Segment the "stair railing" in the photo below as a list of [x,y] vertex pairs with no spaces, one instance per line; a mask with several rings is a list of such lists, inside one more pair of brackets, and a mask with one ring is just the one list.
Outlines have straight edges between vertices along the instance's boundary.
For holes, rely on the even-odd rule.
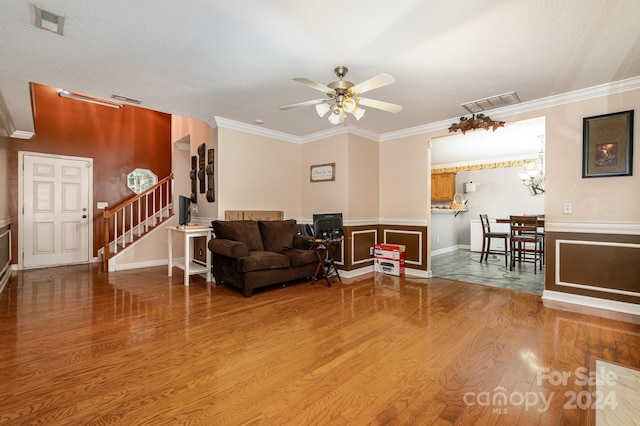
[[[143,192],[111,208],[105,208],[103,215],[104,219],[103,238],[104,243],[103,254],[104,270],[108,272],[108,262],[111,255],[117,253],[119,248],[124,249],[127,244],[133,243],[135,236],[141,236],[149,231],[149,227],[153,227],[165,218],[169,217],[172,213],[173,183],[173,174],[171,174]],[[113,239],[111,239],[111,230],[113,230]]]

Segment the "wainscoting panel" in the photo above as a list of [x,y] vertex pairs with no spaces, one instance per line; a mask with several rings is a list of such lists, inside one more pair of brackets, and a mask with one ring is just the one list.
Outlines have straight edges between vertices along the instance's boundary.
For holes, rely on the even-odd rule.
[[555,291],[632,303],[640,304],[640,235],[598,234],[584,233],[546,232],[546,289]]
[[405,261],[406,267],[410,268],[426,270],[427,258],[427,228],[418,226],[381,225],[381,243],[405,245],[406,254],[405,252],[406,259]]
[[373,265],[373,256],[370,250],[377,243],[397,244],[405,245],[406,253],[405,267],[426,271],[427,237],[427,226],[420,226],[372,224],[370,225],[344,226],[345,241],[344,246],[344,262],[339,269],[348,270],[353,270]]
[[344,226],[345,246],[345,262],[340,269],[351,270],[373,265],[373,257],[370,253],[370,247],[376,245],[378,233],[378,224],[371,225],[349,226]]

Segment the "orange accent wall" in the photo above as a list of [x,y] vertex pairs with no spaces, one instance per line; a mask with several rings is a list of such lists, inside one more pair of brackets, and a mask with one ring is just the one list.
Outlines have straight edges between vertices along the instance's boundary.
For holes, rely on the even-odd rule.
[[[135,194],[126,187],[126,175],[136,168],[148,168],[161,179],[169,175],[171,171],[171,115],[128,105],[120,109],[115,109],[57,96],[57,88],[35,84],[31,85],[34,115],[35,135],[29,140],[11,139],[9,154],[10,210],[13,223],[12,241],[14,253],[18,253],[17,205],[18,195],[18,151],[24,151],[92,158],[94,170],[93,182],[94,200],[93,212],[94,216],[93,256],[96,256],[102,240],[102,210],[97,210],[95,202],[107,201],[111,207]],[[17,263],[16,255],[13,263]]]

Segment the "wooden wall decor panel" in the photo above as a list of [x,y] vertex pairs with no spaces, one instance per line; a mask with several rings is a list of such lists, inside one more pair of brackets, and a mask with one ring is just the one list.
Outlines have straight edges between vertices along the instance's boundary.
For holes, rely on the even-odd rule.
[[419,269],[426,269],[427,239],[427,231],[426,227],[405,226],[393,226],[381,225],[381,237],[383,243],[398,244],[405,245],[406,254],[406,258],[405,262],[408,267],[415,267]]
[[546,252],[547,269],[545,278],[546,289],[574,294],[640,304],[640,236],[634,235],[567,233],[548,232],[546,236]]
[[377,229],[364,229],[362,230],[354,230],[351,232],[352,238],[352,249],[351,264],[358,265],[364,266],[373,264],[373,257],[370,250],[377,243]]

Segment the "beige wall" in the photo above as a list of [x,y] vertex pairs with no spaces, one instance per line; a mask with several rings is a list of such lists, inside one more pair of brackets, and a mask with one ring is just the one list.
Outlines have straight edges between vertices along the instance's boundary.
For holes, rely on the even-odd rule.
[[348,152],[348,211],[350,220],[361,220],[372,219],[377,222],[379,215],[379,184],[380,174],[379,159],[380,155],[379,150],[380,144],[376,141],[371,140],[357,135],[349,135]]
[[430,208],[430,197],[429,193],[430,181],[430,155],[428,147],[428,138],[433,135],[417,135],[380,143],[380,214],[381,220],[388,222],[400,221],[404,224],[427,224]]
[[[302,155],[300,164],[301,182],[301,216],[309,221],[314,213],[342,213],[345,218],[349,216],[348,189],[349,174],[348,157],[348,136],[346,133],[302,145]],[[335,163],[335,181],[310,182],[310,166],[328,163]]]
[[[191,156],[197,156],[198,145],[205,144],[205,156],[209,149],[215,149],[214,169],[216,186],[217,186],[218,144],[217,129],[211,128],[207,123],[182,117],[173,116],[172,121],[173,163],[174,181],[176,195],[191,196],[191,182],[189,174],[191,169]],[[193,223],[208,225],[210,221],[219,218],[218,207],[217,187],[216,191],[216,201],[212,202],[207,201],[206,194],[200,193],[198,183],[197,206],[197,213],[192,207],[192,219]],[[175,143],[188,144],[189,151],[183,149]]]
[[[637,193],[640,186],[640,156],[638,150],[638,119],[640,111],[635,112],[634,139],[636,143],[636,149],[634,155],[633,176],[582,179],[582,118],[633,109],[640,105],[640,90],[634,91],[551,108],[546,113],[547,188],[545,213],[550,222],[593,222],[606,224],[610,222],[633,223],[640,223],[640,198]],[[573,206],[573,214],[562,214],[562,207],[564,202],[571,202]]]
[[8,151],[9,137],[5,136],[0,136],[0,222],[4,219],[8,219],[10,215],[9,210],[9,164]]
[[225,210],[283,210],[286,218],[296,218],[300,216],[301,208],[301,183],[303,179],[300,170],[302,145],[225,128],[218,128],[218,133],[217,168],[218,207],[219,217],[223,219]]

